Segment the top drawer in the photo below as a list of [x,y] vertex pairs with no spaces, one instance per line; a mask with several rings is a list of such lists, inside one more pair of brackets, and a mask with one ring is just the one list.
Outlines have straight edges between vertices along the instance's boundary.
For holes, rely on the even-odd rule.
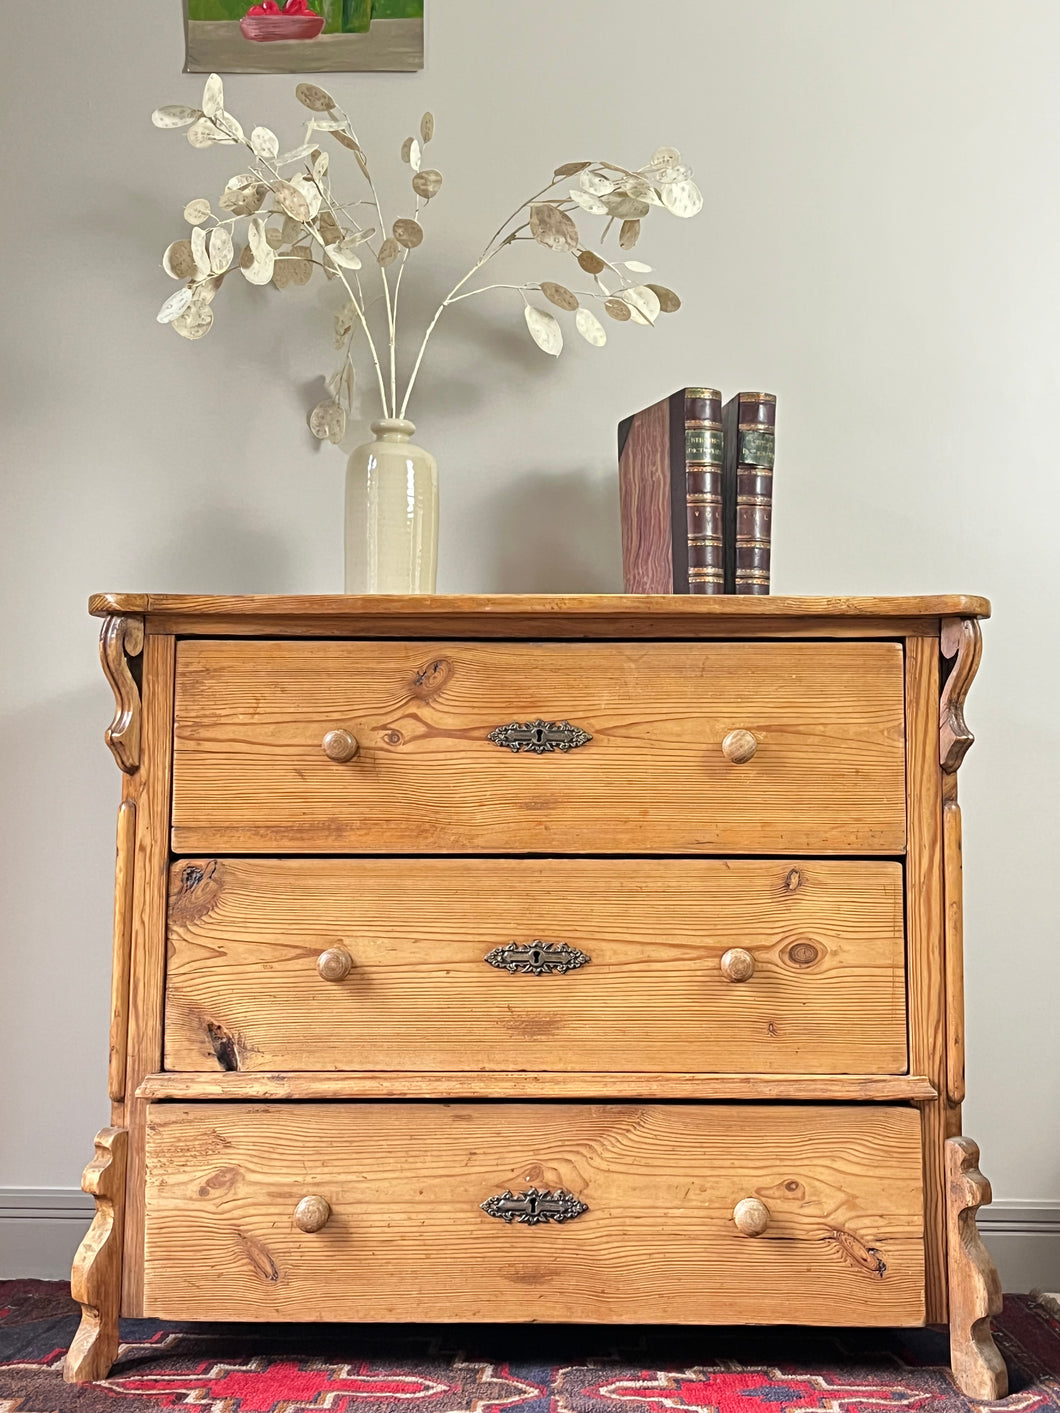
[[[444,853],[899,853],[905,845],[903,666],[901,645],[889,642],[701,642],[597,643],[187,640],[178,644],[173,795],[173,848],[179,852]],[[569,729],[543,733],[513,751],[499,727],[542,722]],[[722,742],[734,730],[752,733],[758,744],[752,759],[728,760]]]

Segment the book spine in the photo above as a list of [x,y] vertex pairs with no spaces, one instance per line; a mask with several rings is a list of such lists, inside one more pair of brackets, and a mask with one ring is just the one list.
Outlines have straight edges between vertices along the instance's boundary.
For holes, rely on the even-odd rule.
[[722,483],[723,473],[723,444],[721,394],[715,389],[698,387],[684,389],[683,403],[684,423],[683,427],[685,530],[687,545],[687,591],[692,595],[725,593]]
[[728,402],[724,411],[726,474],[724,478],[726,535],[726,589],[730,593],[767,595],[770,588],[772,482],[775,444],[776,396],[757,392],[743,392]]

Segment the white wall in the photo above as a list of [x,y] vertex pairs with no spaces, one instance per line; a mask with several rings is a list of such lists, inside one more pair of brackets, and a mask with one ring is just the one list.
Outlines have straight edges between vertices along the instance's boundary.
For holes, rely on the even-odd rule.
[[[1060,312],[1060,7],[1050,0],[557,0],[431,0],[425,73],[329,79],[377,154],[393,153],[426,106],[439,118],[433,160],[447,175],[422,252],[420,309],[554,163],[603,153],[641,162],[662,142],[685,150],[708,192],[709,211],[693,223],[651,219],[642,252],[685,297],[684,311],[655,330],[613,327],[605,351],[578,344],[556,366],[527,342],[516,295],[461,305],[436,348],[413,415],[443,474],[442,590],[613,590],[620,587],[614,444],[618,416],[688,382],[767,387],[780,395],[774,588],[783,593],[980,592],[996,604],[968,714],[979,739],[960,776],[966,831],[970,1101],[965,1114],[999,1198],[1042,1204],[1060,1200],[1056,864],[1057,728],[1055,428]],[[330,360],[329,287],[264,297],[235,279],[217,301],[217,325],[204,344],[187,345],[152,320],[169,283],[157,265],[188,197],[216,194],[231,169],[224,150],[202,155],[147,121],[157,102],[197,102],[201,79],[183,75],[178,0],[5,3],[3,14],[4,472],[2,751],[3,989],[0,998],[0,1186],[74,1186],[106,1110],[104,1073],[116,771],[100,738],[112,710],[83,603],[93,589],[312,592],[341,588],[341,456],[312,443],[301,419]],[[293,80],[272,76],[228,79],[229,107],[295,139]]]

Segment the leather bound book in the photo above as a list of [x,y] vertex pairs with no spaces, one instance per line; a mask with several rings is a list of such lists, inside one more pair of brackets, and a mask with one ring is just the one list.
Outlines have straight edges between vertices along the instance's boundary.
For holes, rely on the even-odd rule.
[[776,396],[767,393],[741,392],[725,404],[723,415],[725,462],[723,481],[724,505],[725,591],[729,593],[768,595],[770,588],[771,512],[775,435]]
[[714,594],[724,593],[721,398],[719,391],[703,387],[682,388],[652,406],[620,421],[618,433],[624,581],[626,592]]

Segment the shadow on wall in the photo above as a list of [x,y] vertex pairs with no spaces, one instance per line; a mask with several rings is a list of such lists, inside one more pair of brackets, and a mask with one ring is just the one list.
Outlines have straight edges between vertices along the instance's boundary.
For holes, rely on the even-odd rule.
[[617,475],[583,470],[530,471],[518,481],[496,491],[482,509],[482,579],[492,592],[504,593],[621,593],[622,581]]
[[[4,957],[5,984],[0,987],[0,1060],[7,1081],[0,1102],[4,1139],[4,1181],[31,1184],[45,1180],[76,1187],[96,1129],[106,1122],[105,1031],[110,975],[115,813],[120,795],[120,776],[102,738],[113,713],[113,698],[100,671],[97,679],[0,718],[0,770],[7,806],[0,830],[0,885],[11,942]],[[83,1114],[76,1131],[66,1130],[69,1115]],[[98,628],[86,619],[84,632],[89,645]],[[41,1129],[40,1114],[53,1116]]]
[[151,550],[150,560],[135,578],[151,585],[154,592],[184,592],[202,594],[300,593],[301,589],[294,581],[295,572],[286,541],[268,528],[254,528],[245,509],[211,505],[208,514],[190,504],[185,520],[170,526],[169,538]]
[[[478,507],[474,581],[483,593],[614,593],[622,590],[621,554],[617,475],[585,467],[571,470],[526,472],[517,482],[483,494],[483,503]],[[185,512],[170,517],[167,536],[155,545],[130,579],[149,584],[154,592],[240,594],[305,592],[299,561],[286,537],[265,523],[254,524],[247,510],[211,503],[207,513],[192,497]],[[447,503],[442,469],[442,566],[444,574]],[[334,526],[337,547],[341,545],[341,522]]]

